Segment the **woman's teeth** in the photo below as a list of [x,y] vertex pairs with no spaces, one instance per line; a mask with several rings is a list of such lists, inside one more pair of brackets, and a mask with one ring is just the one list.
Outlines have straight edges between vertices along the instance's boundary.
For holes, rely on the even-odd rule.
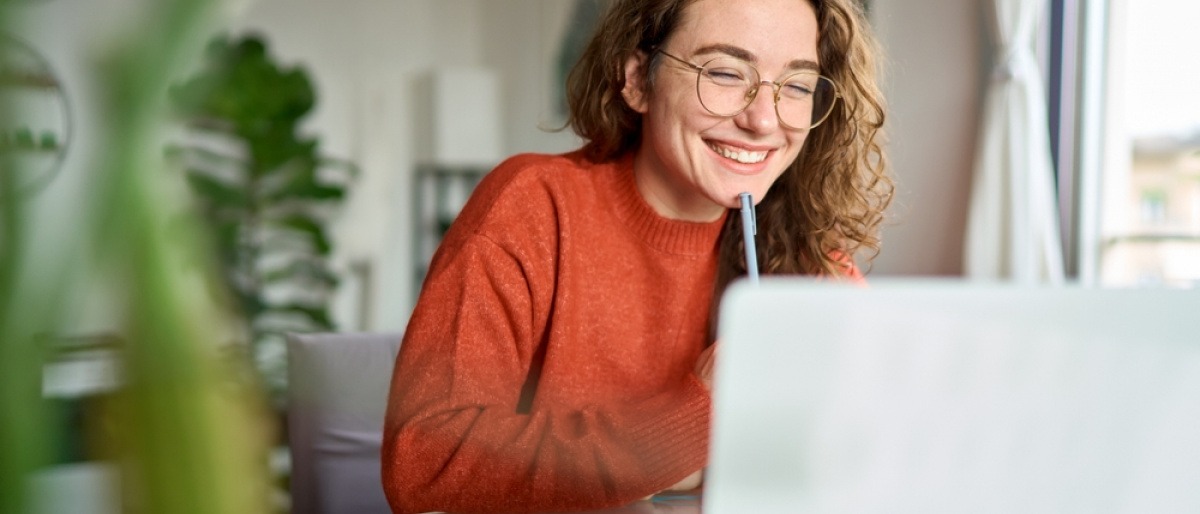
[[765,151],[755,151],[735,150],[711,144],[710,143],[709,147],[719,154],[725,157],[736,161],[740,163],[749,164],[758,163],[764,160],[769,152]]

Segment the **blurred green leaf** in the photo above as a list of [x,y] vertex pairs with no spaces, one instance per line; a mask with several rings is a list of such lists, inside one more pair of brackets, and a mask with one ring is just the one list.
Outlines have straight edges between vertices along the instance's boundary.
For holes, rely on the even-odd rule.
[[327,236],[324,228],[321,222],[312,218],[299,215],[293,215],[275,222],[280,226],[285,227],[307,239],[320,254],[324,255],[331,251],[331,244]]
[[218,168],[222,169],[237,170],[245,169],[249,163],[243,158],[223,154],[206,148],[172,145],[167,148],[166,154],[169,159],[177,161],[193,160],[198,162],[198,165],[204,165],[206,169]]
[[219,209],[223,207],[245,207],[249,203],[244,190],[217,180],[200,170],[187,170],[187,180],[189,184],[209,205],[211,209]]
[[312,322],[315,329],[322,330],[329,330],[333,329],[333,324],[325,307],[309,303],[297,302],[291,302],[289,303],[271,306],[263,313],[301,315]]
[[291,283],[315,283],[327,287],[334,287],[339,281],[338,277],[321,264],[307,260],[290,263],[286,266],[269,270],[263,273],[264,283],[269,284],[282,282]]
[[[173,195],[184,175],[166,175],[151,148],[164,128],[160,102],[173,67],[193,51],[212,3],[206,0],[164,0],[138,3],[122,15],[144,18],[113,44],[106,60],[94,66],[102,94],[96,97],[98,150],[87,171],[96,174],[95,186],[83,192],[82,205],[48,205],[72,223],[57,230],[78,230],[88,261],[84,266],[60,255],[48,255],[26,239],[32,227],[42,228],[56,219],[35,219],[25,212],[26,204],[12,197],[12,173],[0,172],[0,345],[0,481],[0,513],[32,512],[26,499],[30,472],[46,464],[46,448],[56,429],[41,409],[41,376],[47,341],[72,328],[59,325],[63,299],[85,294],[98,282],[120,282],[111,299],[122,337],[122,387],[113,402],[112,424],[121,427],[118,444],[122,490],[105,494],[137,512],[260,514],[270,510],[267,498],[266,444],[272,429],[261,396],[218,362],[212,338],[223,323],[209,312],[212,306],[193,293],[192,283],[210,279],[192,257],[204,251],[201,238],[191,237],[189,223],[160,223],[178,216]],[[192,180],[194,186],[229,200],[233,193],[204,180]],[[58,142],[41,136],[41,147],[56,147]],[[33,142],[21,134],[22,145]]]

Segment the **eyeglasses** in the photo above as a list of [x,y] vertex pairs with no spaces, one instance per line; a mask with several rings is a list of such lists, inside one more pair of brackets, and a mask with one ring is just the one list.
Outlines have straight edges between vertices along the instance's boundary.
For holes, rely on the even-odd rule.
[[770,85],[773,91],[775,111],[781,124],[790,129],[803,130],[814,128],[827,119],[839,95],[835,82],[810,70],[799,71],[774,82],[762,80],[756,68],[744,60],[726,56],[717,57],[700,66],[659,49],[658,52],[682,64],[697,73],[697,93],[702,106],[711,114],[722,117],[731,117],[740,114],[752,103],[763,85]]

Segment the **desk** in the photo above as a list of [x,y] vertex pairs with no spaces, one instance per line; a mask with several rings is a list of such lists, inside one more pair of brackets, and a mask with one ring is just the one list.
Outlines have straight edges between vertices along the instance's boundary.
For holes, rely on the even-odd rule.
[[592,511],[587,511],[582,514],[701,514],[701,502],[699,496],[692,495],[680,496],[659,496],[651,500],[640,501],[626,506]]

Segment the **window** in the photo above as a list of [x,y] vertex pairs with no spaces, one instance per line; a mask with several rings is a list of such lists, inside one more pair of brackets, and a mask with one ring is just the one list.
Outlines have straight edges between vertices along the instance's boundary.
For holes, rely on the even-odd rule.
[[[1059,180],[1076,192],[1071,227],[1077,275],[1083,283],[1122,287],[1139,286],[1194,287],[1200,285],[1200,59],[1194,57],[1200,49],[1193,26],[1200,17],[1200,3],[1189,0],[1115,0],[1084,2],[1077,8],[1072,2],[1059,0],[1055,6],[1064,6],[1063,41],[1071,41],[1071,17],[1080,22],[1077,87],[1072,88],[1070,77],[1062,81],[1062,91],[1078,92],[1079,97],[1062,103],[1079,108],[1073,124],[1059,133],[1059,149],[1073,145],[1075,163],[1060,150],[1059,169],[1079,169],[1077,187],[1068,180]],[[1063,62],[1064,75],[1070,75],[1071,62]]]

